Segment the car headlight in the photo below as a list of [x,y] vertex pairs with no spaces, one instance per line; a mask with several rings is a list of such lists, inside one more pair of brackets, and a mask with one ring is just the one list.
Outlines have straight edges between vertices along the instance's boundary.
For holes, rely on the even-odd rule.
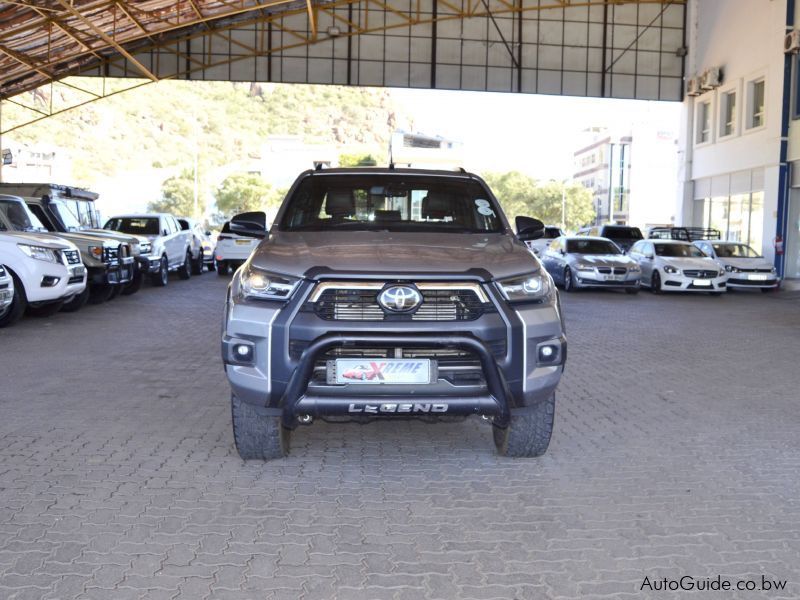
[[33,259],[35,259],[55,263],[61,263],[54,250],[44,247],[25,244],[18,244],[19,249]]
[[103,252],[103,246],[89,246],[88,249],[89,254],[94,258],[98,260],[102,260]]
[[634,265],[629,266],[629,272],[634,273],[640,272],[641,270],[640,266],[638,264],[634,264]]
[[241,297],[248,299],[273,300],[288,300],[299,282],[299,280],[257,269],[247,264],[239,270],[239,292]]
[[720,269],[718,273],[718,274],[720,277],[725,275],[725,270],[721,269]]
[[773,274],[777,274],[777,269],[774,267],[771,268],[771,273]]
[[149,242],[141,242],[140,245],[140,250],[141,254],[150,254],[152,250],[152,244]]
[[670,274],[676,274],[679,272],[678,269],[670,265],[665,265],[664,268],[664,272]]
[[575,266],[577,271],[586,272],[593,271],[595,266],[584,264],[579,263]]
[[740,273],[741,271],[740,269],[731,265],[725,265],[724,269],[728,272],[735,273]]
[[548,296],[551,292],[550,276],[543,272],[538,273],[497,281],[496,284],[505,299],[511,302],[539,301]]

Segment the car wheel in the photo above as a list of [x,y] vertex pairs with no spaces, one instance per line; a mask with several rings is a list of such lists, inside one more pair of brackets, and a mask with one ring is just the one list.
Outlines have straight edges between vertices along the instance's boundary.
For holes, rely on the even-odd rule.
[[575,287],[574,282],[572,276],[571,270],[569,267],[565,267],[564,273],[563,278],[564,276],[564,290],[567,292],[575,292]]
[[191,270],[192,275],[200,275],[203,273],[204,263],[203,251],[201,250],[198,257],[192,264],[192,272]]
[[189,251],[187,251],[182,266],[178,269],[178,274],[181,280],[186,280],[190,278],[192,274],[192,264],[191,255]]
[[101,285],[89,286],[90,288],[88,303],[94,305],[103,303],[111,299],[114,292],[114,288],[118,287],[107,284],[99,284]]
[[223,277],[227,276],[228,272],[228,265],[226,261],[218,261],[216,264],[216,269],[218,276]]
[[75,312],[85,306],[89,299],[90,291],[88,284],[81,293],[75,295],[71,300],[70,300],[61,306],[61,312]]
[[63,305],[63,301],[58,301],[54,302],[50,302],[45,304],[38,304],[36,305],[28,304],[26,311],[26,314],[33,317],[42,318],[50,317],[59,312]]
[[283,426],[280,417],[262,414],[257,407],[241,401],[233,394],[231,398],[233,432],[236,449],[243,460],[267,460],[281,458],[289,453],[291,431]]
[[11,325],[20,319],[26,311],[27,303],[27,298],[21,282],[14,273],[8,270],[13,280],[14,286],[14,293],[12,303],[0,312],[0,328]]
[[651,287],[650,285],[651,291],[655,294],[659,294],[662,290],[661,285],[660,276],[657,270],[654,270],[652,274],[651,281]]
[[151,278],[153,285],[160,287],[165,287],[168,283],[169,276],[167,259],[166,256],[162,256],[160,261],[159,270],[157,273],[153,274]]
[[215,270],[215,261],[213,258],[211,261],[206,264],[208,265],[206,265],[209,271],[210,272]]
[[140,290],[143,284],[144,276],[142,272],[137,269],[134,274],[133,279],[129,283],[125,285],[121,291],[121,295],[130,295],[134,294]]
[[494,426],[493,435],[498,454],[511,457],[538,457],[545,453],[549,445],[554,423],[555,401],[555,392],[550,397],[522,413],[512,415],[509,426],[505,428]]
[[124,288],[124,285],[118,285],[120,284],[112,286],[112,291],[109,300],[113,299],[117,297],[121,294],[122,289]]

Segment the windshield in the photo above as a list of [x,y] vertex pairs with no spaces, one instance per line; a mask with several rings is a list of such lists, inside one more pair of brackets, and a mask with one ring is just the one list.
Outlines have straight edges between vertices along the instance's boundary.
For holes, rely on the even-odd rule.
[[614,255],[621,254],[620,249],[614,243],[605,240],[589,239],[584,240],[580,239],[572,239],[567,241],[567,253],[594,255]]
[[159,220],[155,218],[120,217],[111,219],[105,224],[104,228],[130,234],[139,235],[159,235]]
[[636,227],[610,226],[603,227],[603,236],[612,239],[639,240],[643,239],[643,236],[640,230]]
[[380,174],[366,175],[331,175],[306,177],[291,196],[279,227],[282,231],[325,230],[375,230],[429,232],[480,233],[500,232],[504,229],[499,210],[485,189],[477,181],[461,178],[439,177],[421,177]]
[[657,256],[670,257],[684,257],[701,258],[706,257],[704,253],[696,247],[690,244],[674,243],[676,244],[655,244],[655,253]]
[[60,201],[52,201],[50,204],[53,210],[58,216],[64,225],[67,231],[75,231],[81,229],[81,224],[70,210]]
[[719,258],[762,258],[754,249],[744,244],[713,244],[714,250]]
[[41,222],[30,210],[25,203],[17,200],[4,199],[0,199],[0,212],[2,215],[0,222],[5,228],[9,227],[13,230],[23,232],[48,231]]

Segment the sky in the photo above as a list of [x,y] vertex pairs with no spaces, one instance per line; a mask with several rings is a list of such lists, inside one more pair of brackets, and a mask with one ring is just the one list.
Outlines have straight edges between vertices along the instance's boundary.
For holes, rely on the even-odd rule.
[[465,168],[480,171],[521,171],[540,179],[564,179],[573,175],[572,162],[573,152],[583,146],[586,134],[580,133],[588,127],[607,127],[615,131],[629,129],[631,122],[646,121],[676,134],[679,130],[681,103],[497,93],[430,90],[392,89],[392,98],[414,116],[414,132],[437,135],[465,143]]

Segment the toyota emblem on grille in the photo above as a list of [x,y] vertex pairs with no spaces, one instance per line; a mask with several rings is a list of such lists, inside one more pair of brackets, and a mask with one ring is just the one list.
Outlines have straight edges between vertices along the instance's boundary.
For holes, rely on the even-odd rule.
[[419,291],[409,286],[399,285],[386,288],[378,295],[378,303],[385,309],[394,312],[408,312],[417,308],[422,302],[422,297]]

